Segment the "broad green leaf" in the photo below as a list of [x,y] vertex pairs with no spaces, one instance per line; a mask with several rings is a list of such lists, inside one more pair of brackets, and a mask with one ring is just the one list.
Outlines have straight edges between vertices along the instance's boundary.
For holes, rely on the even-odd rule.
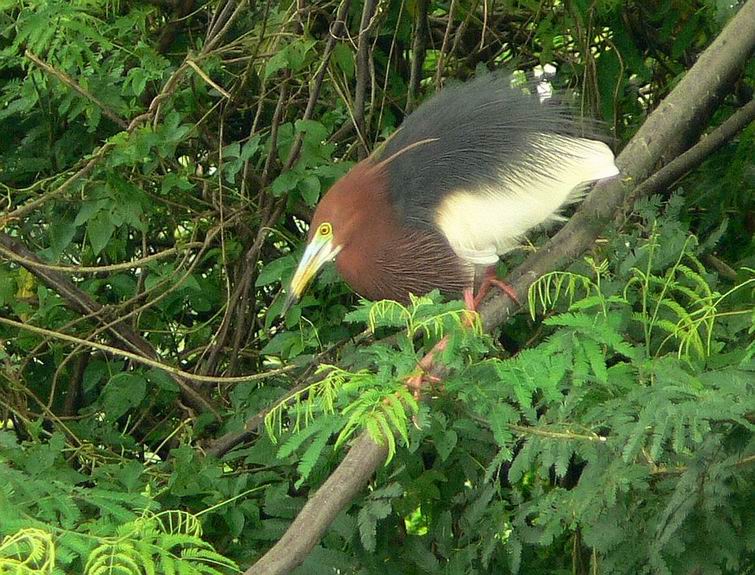
[[15,300],[15,295],[17,288],[15,275],[4,266],[0,266],[0,306],[8,305]]
[[76,232],[76,225],[74,221],[62,215],[49,225],[50,243],[50,247],[55,258],[59,257],[62,253],[70,244]]
[[103,209],[110,206],[113,202],[108,198],[99,198],[101,199],[90,200],[82,202],[78,213],[74,221],[75,226],[80,226],[87,222],[95,215]]
[[257,278],[255,285],[259,287],[282,281],[280,280],[287,274],[292,271],[296,264],[296,262],[292,255],[288,255],[272,261],[263,268]]
[[146,395],[147,386],[147,382],[143,375],[133,372],[123,372],[113,376],[103,390],[102,396],[100,399],[107,418],[112,421],[118,419],[128,411],[137,406],[143,401]]
[[351,49],[344,43],[337,43],[331,56],[336,64],[346,76],[348,78],[353,78],[355,69],[354,55]]
[[319,144],[325,141],[329,135],[329,131],[322,123],[314,120],[297,120],[295,123],[295,130],[298,132],[302,132],[306,135],[306,139]]
[[320,196],[321,187],[319,179],[315,176],[310,174],[303,177],[297,184],[297,188],[300,192],[305,203],[310,206],[314,206],[317,202]]
[[302,176],[302,174],[293,170],[285,171],[274,180],[271,186],[271,191],[275,197],[280,197],[289,191],[296,188]]
[[88,220],[87,225],[87,234],[94,253],[96,256],[103,250],[110,240],[115,230],[115,226],[112,221],[110,213],[101,210],[96,216]]

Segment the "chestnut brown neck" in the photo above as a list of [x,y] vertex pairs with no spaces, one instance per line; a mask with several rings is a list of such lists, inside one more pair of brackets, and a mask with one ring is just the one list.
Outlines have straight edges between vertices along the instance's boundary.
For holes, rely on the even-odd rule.
[[409,293],[421,295],[436,288],[449,297],[458,297],[464,288],[472,284],[474,270],[457,256],[439,231],[429,226],[420,228],[409,226],[400,221],[395,209],[391,204],[387,187],[388,180],[382,170],[374,169],[366,162],[361,162],[328,195],[335,193],[335,198],[324,198],[340,205],[339,213],[334,221],[335,239],[343,247],[336,259],[336,265],[342,276],[356,292],[368,299],[391,299],[407,302]]

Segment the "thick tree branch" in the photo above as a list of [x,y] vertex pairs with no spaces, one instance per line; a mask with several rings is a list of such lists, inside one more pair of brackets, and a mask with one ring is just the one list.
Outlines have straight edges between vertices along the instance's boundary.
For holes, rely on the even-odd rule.
[[353,443],[347,454],[337,468],[309,500],[287,531],[270,551],[244,573],[247,575],[262,575],[287,573],[302,562],[311,549],[317,544],[327,529],[336,517],[366,485],[376,469],[385,462],[387,455],[387,448],[376,444],[364,431]]
[[[755,47],[755,0],[749,0],[739,11],[671,93],[651,115],[617,159],[624,178],[596,186],[569,223],[543,248],[531,257],[514,272],[513,287],[520,293],[525,293],[533,282],[545,272],[561,267],[588,249],[622,203],[630,187],[644,181],[663,157],[668,147],[676,145],[679,126],[688,126],[702,110],[707,109],[731,83]],[[287,573],[299,564],[324,534],[333,519],[356,496],[385,459],[386,448],[376,445],[364,431],[355,441],[343,461],[323,485],[314,493],[281,539],[254,565],[246,571],[247,575],[270,575]],[[501,293],[485,303],[481,310],[483,324],[488,331],[504,323],[516,309],[517,304]]]
[[691,148],[667,164],[635,188],[628,195],[625,205],[629,209],[638,198],[651,194],[671,184],[699,165],[712,154],[732,139],[755,119],[755,98],[737,111],[711,133],[707,135]]

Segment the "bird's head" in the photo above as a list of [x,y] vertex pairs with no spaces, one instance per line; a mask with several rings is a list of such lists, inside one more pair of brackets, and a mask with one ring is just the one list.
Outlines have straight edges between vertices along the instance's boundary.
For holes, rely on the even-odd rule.
[[294,303],[299,300],[309,284],[325,264],[334,260],[343,250],[348,248],[361,226],[360,222],[366,213],[364,200],[371,195],[373,181],[370,166],[363,162],[355,167],[332,187],[319,203],[311,221],[306,248],[291,281],[283,308],[283,313]]

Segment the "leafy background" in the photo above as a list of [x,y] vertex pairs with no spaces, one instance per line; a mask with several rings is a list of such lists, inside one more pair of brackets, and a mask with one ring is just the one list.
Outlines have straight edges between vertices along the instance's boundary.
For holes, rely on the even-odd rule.
[[[0,206],[0,573],[233,573],[250,565],[280,537],[306,500],[335,467],[349,438],[362,427],[388,445],[390,458],[361,497],[342,513],[296,573],[747,573],[755,570],[753,478],[755,266],[753,203],[754,125],[665,193],[640,202],[579,263],[541,278],[528,295],[528,309],[493,336],[481,334],[457,303],[426,296],[407,306],[361,303],[331,270],[281,319],[279,291],[294,269],[312,208],[329,186],[398,126],[405,115],[440,86],[504,66],[526,77],[547,63],[555,68],[554,86],[575,91],[581,112],[600,119],[619,150],[732,16],[737,6],[722,1],[563,2],[436,0],[292,3],[173,0],[4,0],[0,2]],[[416,371],[417,360],[444,335],[449,343],[441,358],[449,373],[429,400],[417,403],[402,383]],[[753,60],[708,123],[713,128],[753,96]],[[246,423],[252,433],[233,451],[223,447]],[[501,272],[524,257],[525,249],[501,264]]]

